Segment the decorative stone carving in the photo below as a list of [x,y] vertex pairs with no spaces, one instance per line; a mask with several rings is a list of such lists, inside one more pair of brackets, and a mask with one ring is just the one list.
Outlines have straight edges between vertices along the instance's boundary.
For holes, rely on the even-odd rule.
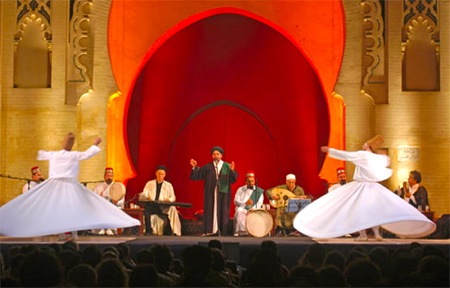
[[410,1],[404,0],[404,8],[402,36],[402,52],[403,56],[402,63],[402,87],[404,91],[439,91],[440,87],[440,37],[439,32],[438,1],[434,0],[420,1]]
[[93,48],[90,18],[92,0],[76,0],[71,2],[69,21],[69,28],[67,62],[67,81],[66,104],[76,104],[81,96],[92,88],[93,62]]
[[383,5],[379,0],[362,0],[361,3],[364,13],[363,22],[363,50],[362,73],[362,89],[373,98],[376,104],[383,104],[388,103],[387,71],[386,67],[387,53],[385,45],[385,19]]
[[51,11],[50,1],[40,1],[32,0],[30,1],[17,1],[17,20],[16,24],[17,28],[14,38],[14,87],[21,88],[44,88],[51,87],[51,65],[52,43],[52,37],[50,21]]

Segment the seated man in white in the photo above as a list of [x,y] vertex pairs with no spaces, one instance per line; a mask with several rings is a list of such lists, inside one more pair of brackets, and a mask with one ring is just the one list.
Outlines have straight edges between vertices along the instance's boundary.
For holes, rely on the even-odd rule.
[[250,210],[255,209],[261,209],[263,204],[264,198],[264,190],[256,186],[256,180],[254,172],[248,172],[246,175],[246,184],[238,189],[235,195],[234,201],[235,207],[236,205],[234,220],[235,225],[234,236],[244,235],[248,234],[246,224],[246,217]]
[[[112,167],[107,167],[104,171],[104,182],[99,183],[92,189],[95,193],[109,201],[118,207],[118,208],[122,209],[124,208],[126,189],[125,185],[122,183],[114,180],[114,171]],[[117,229],[102,229],[100,230],[96,230],[92,231],[101,235],[107,234],[105,235],[113,235],[117,234]]]
[[[176,199],[173,187],[171,183],[164,180],[166,173],[166,166],[158,166],[155,173],[156,179],[148,181],[145,186],[143,191],[139,195],[139,201],[154,201],[175,202]],[[159,235],[163,235],[164,229],[164,220],[158,215],[166,214],[170,223],[170,226],[174,235],[181,236],[181,225],[178,212],[175,206],[165,205],[159,205],[160,210],[158,214],[154,211],[149,211],[146,206],[145,217],[146,235],[152,234]]]

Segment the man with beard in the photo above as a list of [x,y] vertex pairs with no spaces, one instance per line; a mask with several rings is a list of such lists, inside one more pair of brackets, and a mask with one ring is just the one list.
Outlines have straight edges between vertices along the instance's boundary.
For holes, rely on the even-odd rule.
[[[104,175],[104,182],[98,184],[94,187],[93,191],[100,196],[104,198],[120,208],[124,208],[124,202],[126,191],[125,185],[119,182],[114,182],[114,172],[112,167],[106,167]],[[117,233],[111,229],[102,229],[97,233],[100,235],[113,235]]]
[[30,190],[34,187],[45,180],[42,176],[42,174],[39,167],[37,166],[35,166],[31,168],[31,172],[32,176],[31,180],[28,180],[26,184],[23,186],[23,190],[22,193],[24,193]]
[[346,184],[347,183],[346,172],[344,167],[340,167],[336,169],[337,175],[337,179],[339,181],[335,184],[329,187],[328,192],[330,192]]
[[212,161],[199,168],[195,159],[190,160],[191,169],[190,180],[202,180],[204,183],[204,236],[220,236],[227,233],[227,229],[229,221],[229,215],[231,199],[231,185],[237,181],[238,174],[235,170],[235,164],[233,160],[229,163],[222,160],[224,151],[220,146],[214,146],[210,151]]

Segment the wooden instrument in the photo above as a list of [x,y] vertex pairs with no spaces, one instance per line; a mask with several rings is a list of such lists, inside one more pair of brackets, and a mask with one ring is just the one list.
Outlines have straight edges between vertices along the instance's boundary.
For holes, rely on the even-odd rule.
[[279,199],[277,200],[273,200],[275,199],[270,200],[270,205],[275,208],[277,208],[286,207],[289,199],[292,198],[296,198],[296,195],[291,192],[288,190],[281,188],[275,188],[271,191],[271,195],[274,196],[279,196]]
[[148,203],[155,203],[159,205],[166,206],[170,206],[185,207],[187,208],[192,207],[192,203],[180,202],[161,201],[138,201],[138,204],[144,205]]

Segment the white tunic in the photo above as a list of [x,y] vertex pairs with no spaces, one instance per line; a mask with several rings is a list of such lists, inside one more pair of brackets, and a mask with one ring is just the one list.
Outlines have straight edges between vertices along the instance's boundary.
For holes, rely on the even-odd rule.
[[37,160],[49,160],[49,178],[26,193],[17,197],[0,207],[0,235],[19,237],[28,237],[41,236],[81,230],[128,227],[141,225],[139,221],[131,217],[106,200],[89,190],[78,182],[79,161],[87,159],[97,154],[101,149],[94,145],[84,152],[62,150],[53,152],[39,151]]
[[388,156],[375,154],[367,151],[348,152],[330,148],[327,156],[341,160],[350,161],[356,165],[354,177],[354,181],[334,190],[333,193],[328,193],[313,202],[297,214],[294,220],[294,227],[303,234],[318,238],[328,238],[337,237],[380,225],[386,230],[403,238],[419,238],[429,235],[436,229],[436,225],[413,207],[377,182],[388,179],[393,172],[387,167],[390,161]]
[[234,203],[236,207],[235,212],[234,218],[235,224],[235,233],[243,232],[247,232],[246,223],[247,214],[249,210],[257,209],[261,209],[263,204],[264,198],[264,193],[261,194],[257,202],[250,207],[246,207],[246,202],[248,201],[254,190],[248,188],[246,185],[239,188],[235,194]]
[[38,182],[32,180],[30,181],[29,182],[29,183],[24,184],[22,191],[22,193],[26,193],[27,192],[39,184]]
[[[109,184],[105,183],[107,182],[101,182],[103,183],[99,183],[94,187],[93,192],[109,201],[110,201],[111,198],[110,193],[110,188],[114,185],[119,185],[122,191],[126,191],[126,189],[125,185],[119,182],[113,182]],[[122,197],[115,205],[123,209],[124,207],[125,201],[125,197]]]
[[[179,217],[178,212],[175,206],[168,206],[164,205],[162,208],[162,212],[168,215],[169,220],[172,232],[178,236],[181,236],[181,223]],[[151,180],[146,183],[143,191],[139,195],[139,200],[148,201],[154,201],[156,196],[157,188],[156,184],[156,180]],[[165,201],[172,202],[176,201],[176,197],[174,191],[173,185],[169,182],[163,181],[161,188],[159,197],[158,201]],[[159,235],[163,235],[164,225],[164,220],[154,214],[150,216],[150,223],[154,234]]]

